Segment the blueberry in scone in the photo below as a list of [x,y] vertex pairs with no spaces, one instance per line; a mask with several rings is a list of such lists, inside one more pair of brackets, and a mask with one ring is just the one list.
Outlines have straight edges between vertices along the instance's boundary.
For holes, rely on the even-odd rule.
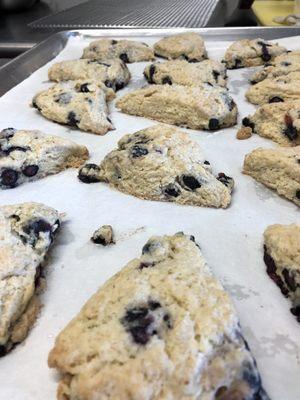
[[226,78],[227,78],[225,65],[219,62],[212,60],[205,60],[201,62],[194,63],[190,63],[184,60],[170,60],[162,63],[158,62],[148,65],[144,70],[144,75],[149,83],[160,84],[170,84],[168,85],[177,84],[187,86],[196,86],[203,83],[206,83],[214,85],[226,86]]
[[258,38],[253,40],[245,39],[237,41],[230,45],[226,52],[224,57],[224,61],[228,69],[233,69],[247,67],[252,67],[262,65],[271,61],[277,56],[288,51],[286,48],[275,43],[270,42],[263,39]]
[[269,149],[259,148],[254,150],[245,157],[243,172],[248,175],[249,175],[259,182],[272,189],[276,190],[278,194],[292,201],[297,205],[300,206],[300,146],[295,146],[297,147]]
[[190,32],[183,33],[174,35],[163,38],[154,44],[154,51],[156,55],[164,58],[171,59],[180,59],[185,60],[189,62],[194,62],[201,61],[207,58],[207,53],[204,42],[202,38],[199,34]]
[[91,132],[100,135],[104,135],[107,131],[115,129],[108,115],[107,101],[112,100],[115,96],[114,91],[103,84],[101,82],[97,83],[93,81],[67,81],[55,84],[51,87],[35,95],[32,101],[32,106],[36,108],[43,116],[53,121],[82,129],[80,130]]
[[249,102],[255,104],[261,105],[267,103],[275,103],[287,101],[294,101],[300,99],[300,72],[290,72],[292,73],[274,78],[268,78],[256,84],[251,86],[246,93],[246,97]]
[[96,82],[102,82],[106,87],[111,88],[115,91],[119,90],[126,86],[130,79],[130,73],[126,65],[123,61],[117,59],[100,61],[98,60],[80,59],[78,60],[69,60],[56,63],[52,65],[48,72],[48,76],[50,80],[60,82],[58,81],[73,80],[92,80]]
[[100,170],[99,166],[96,164],[92,163],[88,163],[86,164],[80,168],[78,176],[79,180],[85,183],[95,183],[100,181],[101,180],[99,176]]
[[178,129],[165,125],[156,125],[129,135],[125,135],[118,143],[118,148],[107,154],[96,173],[97,179],[108,183],[116,189],[143,199],[174,202],[181,204],[188,204],[198,206],[218,207],[227,208],[231,201],[231,194],[235,180],[223,173],[214,175],[209,161],[204,158],[198,144],[190,140],[186,134]]
[[279,287],[283,295],[287,297],[291,300],[292,304],[291,312],[296,317],[298,322],[300,322],[300,225],[295,224],[287,225],[274,224],[276,225],[269,226],[264,233],[264,260],[267,268],[267,272],[270,277]]
[[237,118],[237,108],[235,103],[225,88],[209,85],[211,84],[199,83],[198,86],[184,86],[175,84],[171,85],[166,84],[162,85],[151,85],[128,93],[116,101],[116,106],[123,112],[132,115],[140,116],[152,119],[169,124],[186,127],[193,129],[216,130],[235,125]]
[[91,241],[95,243],[96,244],[100,244],[104,246],[106,246],[110,244],[114,244],[115,243],[114,234],[112,227],[109,225],[103,225],[94,232],[92,238],[91,236]]
[[38,314],[41,305],[38,297],[38,293],[44,279],[43,274],[43,263],[46,255],[55,238],[61,223],[60,216],[56,210],[39,203],[24,203],[0,207],[0,306],[0,356],[4,355],[11,350],[14,345],[23,341],[26,337]]
[[7,189],[16,187],[23,183],[43,178],[49,175],[57,173],[69,167],[77,168],[83,164],[89,157],[88,149],[84,146],[79,145],[70,140],[57,136],[48,135],[36,130],[17,130],[13,128],[8,128],[0,131],[0,189]]
[[260,70],[255,72],[250,79],[250,82],[253,84],[257,83],[267,78],[275,78],[281,76],[286,75],[292,72],[300,72],[300,51],[290,51],[292,52],[284,53],[275,57],[273,61],[267,64]]
[[147,44],[131,40],[122,40],[106,39],[102,39],[91,42],[88,47],[84,49],[82,57],[84,59],[105,60],[114,59],[116,58],[121,60],[126,63],[131,63],[143,61],[150,61],[154,59],[154,52]]
[[247,128],[251,130],[251,132],[256,133],[261,136],[272,140],[282,146],[296,146],[300,145],[300,98],[298,100],[261,105],[254,114],[246,117],[242,120],[242,129]]
[[243,336],[234,307],[227,293],[212,273],[193,237],[179,233],[172,236],[153,236],[144,246],[140,257],[133,260],[109,280],[92,296],[78,314],[57,337],[48,359],[49,366],[58,370],[62,375],[58,389],[58,399],[130,400],[134,399],[145,400],[181,400],[185,399],[198,400],[212,399],[217,400],[269,400],[268,396],[263,388],[257,365]]

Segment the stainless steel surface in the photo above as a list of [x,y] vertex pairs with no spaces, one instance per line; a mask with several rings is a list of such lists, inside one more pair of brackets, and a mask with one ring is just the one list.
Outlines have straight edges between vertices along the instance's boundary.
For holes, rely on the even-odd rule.
[[139,0],[92,0],[85,3],[51,16],[43,18],[30,24],[31,27],[40,28],[90,28],[145,27],[181,27],[196,28],[207,25],[214,12],[214,10],[220,2],[223,6],[223,15],[226,7],[238,4],[238,0],[164,0],[149,0],[145,1]]
[[[124,36],[124,29],[110,29],[105,30],[84,30],[60,32],[53,35],[44,41],[7,64],[0,69],[0,96],[1,96],[47,62],[54,58],[65,46],[70,36],[75,35],[81,35],[92,38],[107,36],[113,37]],[[261,37],[267,39],[272,39],[300,35],[300,28],[292,28],[288,27],[280,28],[262,28],[252,27],[250,28],[209,28],[189,29],[192,31],[197,32],[203,36],[204,40],[208,41],[219,40],[235,40],[245,38],[252,38]],[[157,35],[168,35],[189,30],[183,28],[172,28],[170,29],[126,29],[126,36],[144,35],[148,36]]]

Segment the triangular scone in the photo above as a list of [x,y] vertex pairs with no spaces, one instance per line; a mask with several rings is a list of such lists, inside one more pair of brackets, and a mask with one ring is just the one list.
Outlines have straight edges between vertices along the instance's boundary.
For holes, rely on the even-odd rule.
[[121,111],[128,114],[140,116],[166,123],[181,126],[185,126],[192,129],[199,129],[214,130],[235,125],[237,118],[237,108],[235,103],[225,88],[204,84],[192,87],[179,85],[152,85],[130,92],[117,100],[116,105]]
[[255,72],[252,76],[250,80],[252,84],[259,82],[267,78],[275,78],[279,76],[286,75],[292,72],[300,71],[300,51],[290,51],[292,52],[284,53],[276,57],[275,57],[273,61],[260,70]]
[[300,72],[292,72],[287,75],[281,76],[274,78],[268,78],[254,85],[250,86],[245,95],[247,99],[250,103],[262,105],[261,104],[269,103],[282,102],[291,100],[292,101],[300,99]]
[[267,62],[269,62],[277,56],[283,53],[287,52],[287,49],[275,43],[270,42],[263,39],[258,38],[253,40],[245,39],[234,42],[226,51],[224,58],[227,68],[232,69],[240,68],[245,67],[252,67],[262,65]]
[[252,115],[245,117],[242,121],[243,127],[242,129],[246,127],[251,129],[255,133],[261,136],[272,140],[283,146],[295,146],[300,145],[300,97],[299,100],[269,104],[265,104],[258,108],[258,110]]
[[290,298],[293,306],[291,309],[292,314],[297,317],[298,322],[300,322],[300,225],[293,224],[289,225],[281,225],[277,224],[268,227],[264,233],[264,260],[267,267],[267,272],[270,277],[279,287],[284,295]]
[[126,63],[131,63],[143,61],[150,61],[154,59],[154,53],[152,49],[146,44],[141,42],[129,40],[102,39],[91,42],[88,47],[84,49],[82,57],[84,59],[106,60],[111,59],[117,58],[121,60]]
[[[98,171],[94,171],[98,176],[99,180],[104,181],[121,191],[143,199],[173,202],[198,206],[218,207],[227,208],[231,201],[231,193],[234,181],[223,173],[219,173],[217,176],[213,175],[210,163],[203,157],[202,152],[198,144],[190,140],[187,134],[178,129],[165,125],[157,125],[123,137],[118,143],[118,148],[110,152],[101,163]],[[82,171],[80,175],[81,180],[88,181],[82,178]]]
[[297,205],[300,206],[300,146],[289,148],[268,149],[260,148],[254,150],[245,157],[243,172],[270,188],[277,190],[278,194],[292,201]]
[[24,340],[38,313],[40,305],[37,295],[43,279],[42,266],[45,256],[54,239],[60,225],[60,216],[56,210],[39,203],[23,203],[14,205],[0,207],[0,356],[6,354],[15,344]]
[[207,53],[204,42],[202,38],[199,34],[192,32],[187,32],[169,36],[163,38],[154,44],[154,50],[156,55],[162,57],[169,59],[182,59],[186,60],[190,62],[195,62],[200,61],[207,58]]
[[67,81],[58,83],[48,89],[36,94],[32,101],[32,105],[45,117],[53,121],[64,124],[76,127],[82,130],[91,132],[96,134],[103,135],[108,131],[115,128],[108,116],[108,109],[106,101],[113,99],[115,95],[113,90],[100,83],[96,83],[92,81]]
[[12,128],[7,128],[0,132],[0,189],[14,188],[25,182],[36,180],[44,177],[48,175],[55,174],[69,167],[79,167],[88,159],[89,155],[88,150],[85,146],[79,145],[70,140],[58,136],[46,135],[40,131],[18,130]]
[[48,72],[49,79],[53,81],[76,80],[83,80],[90,79],[96,82],[101,82],[105,84],[105,86],[111,88],[116,91],[126,86],[130,78],[130,73],[126,65],[123,61],[117,59],[113,60],[106,60],[104,61],[84,59],[77,60],[69,60],[56,63],[52,65]]
[[178,233],[173,236],[154,236],[144,245],[141,257],[131,261],[92,296],[79,313],[58,336],[48,359],[49,366],[56,368],[63,374],[58,389],[58,399],[129,400],[163,400],[252,399],[267,400],[255,362],[243,337],[235,311],[228,295],[212,273],[193,237]]
[[190,63],[184,60],[172,60],[161,63],[159,62],[147,65],[144,71],[144,75],[149,83],[162,84],[177,84],[187,86],[195,86],[202,85],[202,83],[208,83],[214,85],[226,86],[226,68],[224,64],[213,60],[205,60],[201,62],[194,63]]

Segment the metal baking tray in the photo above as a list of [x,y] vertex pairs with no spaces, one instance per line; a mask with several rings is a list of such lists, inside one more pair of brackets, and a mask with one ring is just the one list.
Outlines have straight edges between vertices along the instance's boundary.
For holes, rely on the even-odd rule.
[[[47,289],[41,298],[44,308],[25,342],[0,360],[0,400],[31,400],[55,398],[57,375],[47,368],[47,356],[56,335],[79,310],[87,299],[111,276],[130,260],[139,254],[144,243],[151,235],[172,234],[183,231],[196,237],[209,264],[231,295],[238,312],[244,334],[258,363],[266,389],[273,400],[300,400],[299,374],[300,370],[300,333],[298,324],[289,311],[289,304],[265,272],[262,247],[262,235],[266,226],[275,223],[290,223],[299,221],[299,208],[240,172],[245,154],[259,146],[277,146],[255,134],[250,140],[239,141],[235,139],[236,127],[214,132],[195,131],[183,129],[191,138],[199,143],[215,171],[223,171],[234,177],[236,185],[231,206],[226,211],[168,203],[145,201],[116,191],[103,184],[85,185],[76,180],[77,171],[71,169],[35,182],[22,185],[12,190],[1,191],[0,205],[28,201],[36,201],[44,203],[66,213],[66,220],[49,256],[50,260],[47,264]],[[112,119],[117,129],[101,137],[54,123],[42,117],[29,103],[35,93],[49,86],[47,70],[56,55],[58,60],[81,57],[83,47],[93,39],[102,37],[131,38],[151,44],[163,36],[187,30],[179,29],[116,29],[67,31],[56,34],[0,69],[0,94],[8,93],[0,99],[0,129],[10,126],[26,129],[37,129],[71,139],[88,147],[91,153],[90,162],[100,162],[124,134],[131,133],[155,124],[157,122],[120,113],[110,104]],[[300,28],[202,28],[193,30],[204,36],[211,57],[222,57],[230,41],[246,38],[262,37],[267,39],[284,38],[285,44],[299,49],[298,40],[291,37],[300,34]],[[228,71],[231,94],[238,104],[241,119],[255,108],[244,100],[244,93],[250,73],[249,69]],[[88,240],[92,232],[102,224],[112,224],[116,233],[117,244],[110,248],[100,249]],[[146,63],[128,64],[134,77],[127,87],[118,92],[117,96],[145,84],[142,72]]]

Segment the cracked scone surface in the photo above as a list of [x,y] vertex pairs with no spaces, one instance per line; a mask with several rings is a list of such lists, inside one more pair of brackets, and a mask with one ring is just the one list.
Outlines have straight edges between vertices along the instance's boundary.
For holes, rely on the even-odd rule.
[[126,65],[123,61],[115,59],[116,60],[106,60],[102,61],[85,59],[81,59],[77,60],[69,60],[56,63],[52,65],[48,72],[48,76],[50,80],[60,82],[58,81],[71,80],[83,80],[90,79],[97,82],[102,82],[107,87],[111,88],[116,91],[121,89],[128,84],[130,77],[130,73]]
[[290,299],[292,303],[291,313],[292,312],[300,323],[300,225],[298,224],[284,225],[276,224],[268,227],[264,233],[264,260],[267,267],[267,272],[270,277],[279,287],[282,293]]
[[273,61],[260,70],[255,72],[252,76],[250,80],[252,84],[259,82],[267,78],[275,78],[279,76],[286,75],[292,72],[300,71],[300,51],[291,51],[293,52],[284,53],[280,55],[275,57]]
[[247,100],[251,103],[261,105],[267,103],[282,102],[291,100],[292,101],[300,99],[300,72],[291,72],[290,74],[282,76],[275,78],[268,78],[252,86],[247,90],[246,95]]
[[105,60],[117,58],[121,60],[126,63],[130,63],[144,61],[149,61],[154,60],[154,52],[148,45],[144,43],[131,40],[126,40],[102,39],[91,42],[88,47],[84,49],[83,53],[82,58],[86,59]]
[[259,66],[271,61],[275,57],[283,53],[287,52],[287,49],[275,43],[270,42],[263,39],[258,38],[253,40],[245,39],[234,42],[225,52],[224,60],[228,69],[233,69],[247,67]]
[[193,129],[199,129],[214,130],[235,125],[237,118],[237,109],[236,105],[225,88],[211,86],[203,83],[193,87],[178,85],[152,85],[130,92],[117,100],[116,105],[122,112],[132,115],[140,116],[152,119],[169,124],[187,127]]
[[3,189],[13,188],[23,183],[43,178],[49,175],[55,174],[67,168],[81,166],[89,157],[88,149],[84,146],[79,145],[72,141],[58,136],[48,135],[36,130],[17,130],[12,128],[8,128],[0,131],[0,188]]
[[115,129],[108,115],[108,110],[107,101],[112,100],[115,96],[114,92],[111,88],[107,88],[104,84],[91,81],[82,81],[68,81],[55,84],[49,88],[35,95],[32,101],[32,105],[45,117],[55,122],[79,128],[79,129],[101,135],[104,135],[107,131]]
[[79,313],[58,336],[49,357],[49,366],[57,368],[63,375],[58,388],[58,400],[104,400],[108,399],[129,400],[224,400],[233,399],[240,400],[269,399],[262,387],[260,378],[255,362],[241,333],[236,314],[228,295],[210,271],[194,238],[181,233],[173,236],[154,236],[144,245],[141,257],[131,261],[92,296]]
[[199,145],[189,139],[186,133],[172,127],[164,125],[156,125],[129,135],[125,135],[118,143],[118,148],[110,152],[100,164],[98,174],[99,180],[106,182],[123,192],[133,195],[140,198],[152,200],[167,201],[198,206],[220,207],[225,208],[229,206],[231,199],[231,193],[234,183],[233,179],[222,173],[214,175],[210,164],[203,156]]
[[276,190],[278,194],[292,201],[297,205],[300,206],[300,146],[289,148],[268,149],[260,148],[254,150],[245,157],[243,173],[251,176],[259,182],[272,189]]
[[144,75],[149,83],[162,84],[173,84],[173,83],[186,86],[197,86],[198,84],[207,83],[214,85],[226,86],[226,68],[224,64],[213,60],[205,60],[201,62],[194,63],[190,63],[184,60],[170,60],[162,63],[158,62],[145,66]]
[[299,100],[269,104],[265,104],[258,108],[258,110],[252,115],[245,117],[242,121],[243,127],[248,127],[252,129],[252,132],[256,133],[261,136],[269,139],[283,146],[295,146],[300,145],[300,98]]
[[204,42],[202,38],[199,34],[195,33],[187,33],[189,32],[165,37],[160,40],[154,44],[153,48],[156,55],[164,58],[171,59],[181,59],[186,60],[190,62],[194,62],[201,61],[207,58],[207,53]]
[[0,355],[5,355],[15,344],[24,340],[31,326],[35,320],[40,306],[37,296],[42,270],[42,264],[48,250],[52,243],[60,225],[60,216],[56,210],[39,203],[24,203],[0,207]]

